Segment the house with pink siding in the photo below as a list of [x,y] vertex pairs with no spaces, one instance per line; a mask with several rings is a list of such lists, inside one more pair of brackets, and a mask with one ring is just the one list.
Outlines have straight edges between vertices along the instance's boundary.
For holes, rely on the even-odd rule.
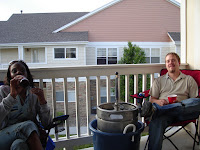
[[[26,61],[30,67],[46,67],[69,66],[91,65],[110,64],[116,64],[123,54],[123,49],[127,46],[127,42],[129,41],[141,47],[146,53],[146,59],[148,63],[163,63],[165,54],[172,51],[176,52],[180,54],[180,4],[174,0],[115,0],[91,12],[52,13],[14,14],[6,21],[0,21],[0,68],[6,68],[9,61],[16,59],[22,59]],[[174,37],[179,37],[178,41],[174,42]]]
[[[135,44],[143,48],[146,53],[147,58],[147,62],[152,63],[163,63],[165,54],[172,51],[176,52],[180,54],[180,6],[175,1],[159,0],[116,0],[107,5],[80,18],[54,31],[54,33],[65,32],[80,32],[88,31],[88,40],[89,42],[86,46],[86,57],[87,65],[100,64],[107,64],[116,63],[121,57],[123,53],[123,47],[127,45],[127,41],[130,41]],[[173,36],[179,37],[179,43],[174,43]],[[105,60],[98,60],[100,59],[107,59]],[[110,62],[109,56],[111,60]],[[112,60],[115,59],[116,61]]]

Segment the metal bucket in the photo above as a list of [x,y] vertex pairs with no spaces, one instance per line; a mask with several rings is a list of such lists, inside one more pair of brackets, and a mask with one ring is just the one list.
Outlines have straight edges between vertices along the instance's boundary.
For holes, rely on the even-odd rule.
[[136,105],[129,103],[118,103],[116,106],[116,103],[104,103],[106,104],[102,104],[97,107],[97,129],[103,132],[114,133],[122,133],[127,125],[132,124],[137,125],[138,121],[138,108]]

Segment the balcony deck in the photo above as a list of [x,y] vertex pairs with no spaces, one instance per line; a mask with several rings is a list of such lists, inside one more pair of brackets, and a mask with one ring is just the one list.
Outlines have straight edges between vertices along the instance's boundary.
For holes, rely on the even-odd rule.
[[[102,76],[104,76],[106,87],[106,102],[111,102],[111,76],[117,72],[121,75],[125,75],[125,102],[129,102],[130,95],[129,90],[129,76],[134,74],[134,93],[140,92],[138,89],[139,74],[142,74],[142,91],[146,90],[147,86],[147,75],[151,76],[150,77],[150,87],[155,78],[154,74],[157,73],[159,74],[161,69],[165,68],[165,64],[120,64],[116,65],[90,66],[65,67],[47,68],[30,68],[32,74],[39,84],[39,88],[43,88],[44,84],[43,83],[46,79],[50,80],[51,88],[50,98],[52,113],[53,117],[57,115],[58,110],[57,109],[58,102],[56,102],[56,78],[62,78],[64,95],[63,108],[64,106],[64,114],[70,114],[69,110],[70,104],[67,94],[68,90],[67,84],[68,82],[68,78],[74,78],[75,100],[73,108],[73,112],[74,114],[70,116],[75,118],[73,129],[76,133],[72,133],[70,124],[68,119],[65,124],[65,137],[58,137],[58,134],[55,134],[56,139],[55,137],[54,141],[58,149],[62,148],[71,149],[75,146],[81,145],[88,144],[92,143],[92,136],[88,126],[95,114],[91,114],[91,103],[93,98],[95,97],[96,105],[97,107],[101,102],[101,85],[100,81]],[[179,135],[175,140],[182,145],[185,144],[186,148],[181,148],[182,150],[187,149],[191,149],[186,146],[192,146],[192,141],[184,135]],[[96,82],[95,89],[95,95],[90,94],[91,87],[90,82],[91,78]],[[79,86],[80,84],[79,79],[84,77],[85,88],[83,88],[85,94],[81,93]],[[82,123],[83,119],[80,109],[84,109],[85,116],[84,119],[85,125],[84,127],[86,131],[82,134]],[[3,81],[6,74],[7,69],[0,69],[0,81]],[[84,95],[86,97],[84,99],[85,103],[83,106],[81,105],[83,100],[80,100],[80,95]],[[143,149],[145,138],[146,137],[142,137],[141,142],[141,149]],[[181,69],[187,68],[188,64],[181,64]],[[163,142],[165,148],[167,144],[167,149],[169,150],[168,143]],[[120,85],[118,89],[120,92]]]
[[[180,150],[192,150],[193,148],[193,140],[183,129],[181,130],[175,135],[170,138]],[[175,150],[175,149],[171,143],[167,140],[165,140],[164,139],[163,144],[162,150]],[[140,150],[144,150],[144,149],[148,136],[142,136],[140,142]],[[198,150],[200,149],[200,145],[195,145],[195,149],[193,150]],[[92,147],[83,149],[81,150],[95,150],[93,149],[95,148]],[[170,135],[170,132],[169,133]]]

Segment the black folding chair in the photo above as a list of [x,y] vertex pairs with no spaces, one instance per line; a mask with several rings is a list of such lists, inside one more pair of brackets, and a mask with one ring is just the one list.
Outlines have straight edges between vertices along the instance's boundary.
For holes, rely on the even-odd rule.
[[38,126],[40,134],[40,138],[42,145],[45,150],[53,150],[55,148],[55,144],[49,135],[51,129],[54,128],[55,128],[55,133],[57,133],[62,131],[65,129],[58,130],[58,127],[57,126],[65,122],[65,120],[67,120],[69,116],[70,115],[64,115],[56,117],[55,117],[52,122],[48,127],[44,128],[41,124],[42,123],[38,123]]

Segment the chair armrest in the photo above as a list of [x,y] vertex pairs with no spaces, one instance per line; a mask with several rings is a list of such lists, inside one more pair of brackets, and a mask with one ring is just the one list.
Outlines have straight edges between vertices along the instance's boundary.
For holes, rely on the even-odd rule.
[[129,95],[133,98],[136,98],[136,105],[137,103],[139,113],[141,113],[142,103],[143,103],[143,99],[149,97],[150,96],[149,93],[150,89],[148,90],[147,90],[143,92],[138,93],[133,95]]
[[64,121],[68,119],[69,115],[64,115],[56,117],[53,119],[53,122],[60,121]]
[[[130,95],[131,97],[136,98],[146,98],[150,96],[149,93],[150,89],[133,95]],[[142,94],[141,95],[141,93],[142,93]]]
[[[51,128],[58,127],[56,126],[62,123],[64,123],[64,121],[68,119],[69,115],[63,115],[61,116],[60,116],[53,118],[53,120],[51,124],[52,125],[49,125],[47,130],[50,130]],[[57,132],[57,131],[56,130],[56,132]]]

